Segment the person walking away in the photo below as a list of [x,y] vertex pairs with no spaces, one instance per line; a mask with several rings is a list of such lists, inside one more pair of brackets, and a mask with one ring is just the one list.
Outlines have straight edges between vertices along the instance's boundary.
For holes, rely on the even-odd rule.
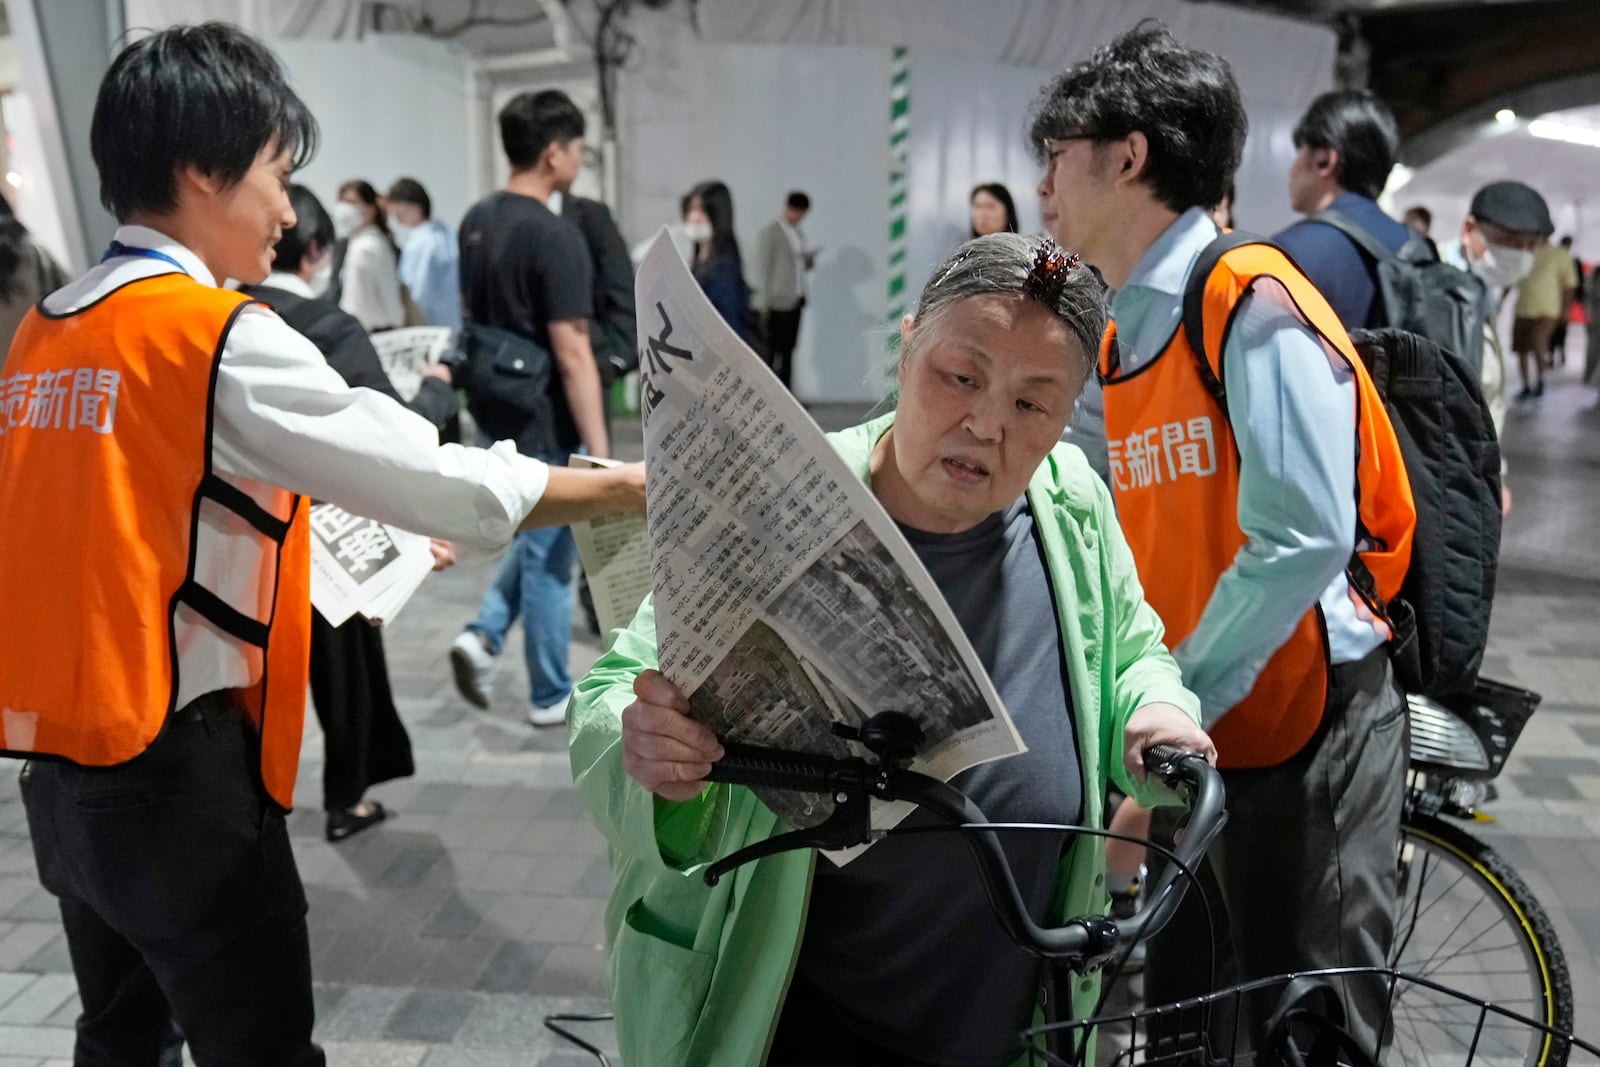
[[1534,254],[1532,268],[1518,286],[1514,312],[1512,346],[1517,355],[1522,388],[1516,399],[1524,400],[1543,396],[1544,371],[1550,367],[1552,339],[1561,318],[1571,306],[1577,290],[1578,279],[1571,255],[1559,246],[1545,240]]
[[[585,117],[563,92],[547,90],[516,95],[499,113],[501,140],[512,171],[506,186],[470,208],[459,229],[465,341],[554,365],[540,418],[471,380],[466,387],[474,419],[491,435],[515,440],[520,451],[558,466],[579,449],[601,459],[610,456],[600,378],[588,331],[595,300],[590,254],[577,227],[553,214],[546,204],[554,192],[568,193],[582,166]],[[512,625],[521,617],[530,689],[527,720],[537,727],[563,724],[572,687],[568,669],[576,547],[569,529],[555,528],[520,535],[482,599],[478,613],[450,647],[450,662],[458,691],[473,705],[488,708],[494,667]]]
[[1291,206],[1306,217],[1273,236],[1273,242],[1289,254],[1334,310],[1347,331],[1388,325],[1374,262],[1349,235],[1317,216],[1333,214],[1376,239],[1387,250],[1396,254],[1413,236],[1413,230],[1386,215],[1376,202],[1388,179],[1398,148],[1398,128],[1391,110],[1374,94],[1366,90],[1340,90],[1318,96],[1293,131],[1296,154],[1288,175]]
[[795,191],[788,193],[782,214],[765,226],[758,237],[759,279],[755,307],[762,319],[767,349],[767,361],[786,388],[792,388],[793,353],[797,343],[802,312],[807,300],[806,274],[814,267],[816,250],[808,245],[799,225],[810,211],[811,201],[806,192]]
[[1545,364],[1547,368],[1565,364],[1568,327],[1574,313],[1581,313],[1584,283],[1583,264],[1572,254],[1573,238],[1569,235],[1560,238],[1559,246],[1572,262],[1573,295],[1570,301],[1562,310],[1551,338],[1550,349]]
[[364,180],[356,179],[342,184],[333,212],[337,235],[347,241],[344,255],[339,265],[339,306],[358,320],[371,333],[406,325],[406,314],[397,272],[399,249],[391,233],[374,187]]
[[389,229],[400,249],[397,271],[399,281],[414,300],[427,324],[459,329],[461,323],[459,257],[456,236],[446,224],[432,217],[431,199],[423,185],[413,178],[403,177],[392,184],[384,200]]
[[[1393,931],[1392,905],[1405,767],[1405,705],[1384,649],[1389,632],[1347,579],[1359,516],[1376,540],[1361,555],[1385,599],[1396,593],[1408,564],[1415,511],[1392,427],[1331,306],[1281,252],[1259,244],[1233,250],[1205,278],[1206,353],[1196,353],[1177,324],[1196,263],[1220,233],[1207,212],[1221,199],[1239,166],[1248,125],[1237,83],[1220,57],[1182,45],[1161,25],[1145,22],[1048,83],[1031,113],[1031,137],[1046,172],[1038,188],[1045,225],[1064,246],[1077,249],[1116,293],[1101,364],[1111,483],[1139,576],[1216,745],[1228,792],[1230,817],[1207,868],[1233,970],[1223,978],[1244,980],[1323,966],[1385,965]],[[1150,943],[1146,993],[1153,1004],[1177,1000],[1209,989],[1207,922],[1190,912]],[[1344,992],[1356,1036],[1371,1048],[1387,1001],[1381,982],[1349,981]],[[1243,1034],[1259,1036],[1268,1008],[1249,1002]]]
[[101,83],[88,136],[104,203],[120,224],[102,262],[48,297],[23,322],[0,371],[7,397],[27,391],[28,405],[7,405],[0,449],[0,611],[29,621],[0,643],[0,755],[27,759],[21,789],[40,883],[58,899],[80,1000],[73,1057],[78,1064],[153,1063],[175,1018],[200,1066],[312,1067],[325,1061],[311,1037],[313,1012],[306,902],[285,826],[298,767],[309,658],[309,549],[306,494],[402,528],[491,551],[521,528],[643,507],[643,465],[596,473],[550,468],[501,444],[487,451],[440,444],[429,422],[372,389],[349,389],[307,339],[248,296],[217,287],[224,277],[255,284],[268,276],[277,239],[297,222],[286,191],[293,171],[313,155],[317,126],[269,50],[233,25],[211,23],[167,29],[133,42],[115,57]]

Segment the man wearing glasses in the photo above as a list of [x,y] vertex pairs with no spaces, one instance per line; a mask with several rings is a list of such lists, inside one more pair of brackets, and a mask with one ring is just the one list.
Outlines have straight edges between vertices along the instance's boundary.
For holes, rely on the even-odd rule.
[[[1030,129],[1046,172],[1039,186],[1044,224],[1061,244],[1098,269],[1112,290],[1115,327],[1101,358],[1109,476],[1140,579],[1216,744],[1228,792],[1229,822],[1201,875],[1219,917],[1218,980],[1232,982],[1321,967],[1385,965],[1394,927],[1392,905],[1405,765],[1405,705],[1384,651],[1389,630],[1354,592],[1346,573],[1371,493],[1396,505],[1382,525],[1393,554],[1370,557],[1380,590],[1396,587],[1408,561],[1414,517],[1409,486],[1399,462],[1356,479],[1358,360],[1329,304],[1281,252],[1257,244],[1230,251],[1204,278],[1202,352],[1190,345],[1181,321],[1192,274],[1220,232],[1208,213],[1225,196],[1241,160],[1247,125],[1238,86],[1223,59],[1184,46],[1159,24],[1145,23],[1058,76],[1037,99]],[[1182,914],[1150,946],[1146,997],[1162,1004],[1208,990],[1212,957],[1200,894],[1190,893]],[[1350,981],[1346,994],[1352,1033],[1371,1050],[1385,1006],[1383,983]],[[1248,1035],[1267,1021],[1261,1006],[1247,1003],[1240,1033]]]

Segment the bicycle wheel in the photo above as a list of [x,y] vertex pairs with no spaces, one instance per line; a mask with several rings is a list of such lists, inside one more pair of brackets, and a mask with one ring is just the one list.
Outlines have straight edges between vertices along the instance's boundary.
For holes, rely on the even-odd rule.
[[[1391,966],[1570,1033],[1573,1022],[1572,992],[1565,960],[1547,914],[1518,874],[1483,841],[1437,817],[1415,814],[1403,825],[1399,867],[1399,904]],[[1473,1047],[1481,1016],[1474,1005],[1407,984],[1394,994],[1392,1056],[1411,1067],[1460,1067],[1471,1049],[1474,1063],[1496,1067],[1564,1067],[1569,1046],[1538,1031],[1489,1015]]]

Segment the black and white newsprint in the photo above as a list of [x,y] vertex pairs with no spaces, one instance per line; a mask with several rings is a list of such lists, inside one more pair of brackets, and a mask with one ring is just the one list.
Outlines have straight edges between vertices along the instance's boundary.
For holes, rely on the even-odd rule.
[[[830,732],[835,721],[857,725],[881,710],[901,710],[919,721],[929,742],[914,768],[944,780],[975,764],[1022,752],[1024,746],[968,640],[920,561],[870,490],[835,453],[822,432],[774,375],[722,322],[664,233],[655,240],[637,275],[650,563],[661,671],[689,695],[693,714],[727,739],[844,755],[853,747]],[[762,799],[792,826],[814,825],[832,810],[830,797],[763,792]],[[891,826],[912,809],[900,803],[874,812],[874,825]]]
[[347,512],[333,503],[313,504],[309,514],[311,533],[311,599],[314,607],[330,625],[339,626],[358,612],[374,623],[393,619],[433,568],[432,554],[426,537]]

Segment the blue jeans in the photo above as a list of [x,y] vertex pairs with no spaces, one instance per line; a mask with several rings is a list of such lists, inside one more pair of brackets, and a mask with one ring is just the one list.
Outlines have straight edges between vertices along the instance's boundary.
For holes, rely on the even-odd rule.
[[509,629],[521,614],[531,702],[538,707],[550,707],[567,697],[573,689],[568,666],[572,611],[572,571],[576,556],[575,540],[567,526],[519,533],[503,560],[496,579],[483,596],[478,616],[467,628],[481,635],[489,652],[498,655],[504,646]]

